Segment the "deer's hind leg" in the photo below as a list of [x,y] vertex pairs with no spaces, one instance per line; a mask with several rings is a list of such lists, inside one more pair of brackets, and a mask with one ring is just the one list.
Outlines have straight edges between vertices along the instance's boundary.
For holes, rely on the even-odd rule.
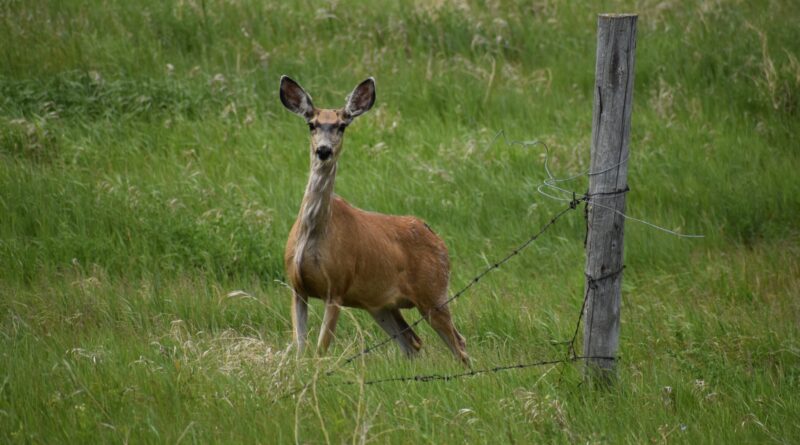
[[399,327],[411,344],[416,351],[420,350],[422,346],[422,340],[417,335],[412,328],[406,321],[403,317],[399,309],[392,310],[392,314],[396,321]]
[[372,316],[385,332],[396,341],[402,350],[407,356],[411,357],[415,355],[421,347],[421,341],[411,328],[402,317],[398,309],[384,309],[369,311]]
[[447,305],[441,307],[437,306],[431,307],[420,307],[419,310],[431,326],[438,334],[447,345],[455,356],[461,360],[465,365],[470,366],[469,357],[466,351],[465,339],[457,330],[453,323],[451,315]]

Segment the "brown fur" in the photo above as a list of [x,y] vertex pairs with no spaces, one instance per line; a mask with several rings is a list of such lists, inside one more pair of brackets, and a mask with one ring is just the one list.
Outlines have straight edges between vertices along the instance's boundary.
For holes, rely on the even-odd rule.
[[368,212],[355,208],[339,197],[332,197],[331,217],[325,234],[314,252],[307,252],[299,268],[294,260],[298,234],[302,223],[299,217],[290,233],[285,252],[285,265],[292,284],[309,296],[324,299],[329,295],[344,306],[364,309],[399,308],[439,305],[446,299],[449,273],[449,261],[446,247],[442,240],[426,227],[425,223],[412,216],[399,217]]
[[[293,317],[295,340],[301,348],[305,341],[308,297],[323,299],[327,305],[317,349],[324,351],[331,341],[341,306],[366,309],[386,331],[393,336],[407,354],[412,355],[421,348],[421,341],[404,320],[399,310],[416,307],[447,344],[455,355],[467,364],[468,360],[463,339],[452,323],[446,303],[449,277],[449,259],[445,244],[424,222],[414,216],[392,216],[359,210],[333,193],[337,162],[341,153],[344,128],[355,117],[367,111],[374,101],[374,81],[369,79],[358,86],[349,97],[345,108],[335,110],[314,108],[310,97],[291,79],[281,78],[281,99],[290,110],[305,117],[311,128],[311,173],[298,216],[289,235],[285,251],[286,272],[294,292]],[[330,157],[318,157],[317,149],[324,146],[333,149]]]

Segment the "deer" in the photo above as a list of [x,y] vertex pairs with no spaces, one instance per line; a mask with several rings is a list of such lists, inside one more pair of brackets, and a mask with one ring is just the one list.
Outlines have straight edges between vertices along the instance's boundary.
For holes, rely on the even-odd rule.
[[416,308],[457,358],[469,366],[464,337],[457,331],[447,306],[450,266],[448,251],[444,242],[425,222],[415,216],[393,216],[358,209],[334,193],[338,161],[342,153],[344,131],[355,119],[370,110],[376,99],[375,80],[371,77],[359,83],[346,98],[344,107],[339,109],[315,108],[311,96],[296,82],[284,74],[280,80],[280,99],[285,108],[303,118],[310,130],[310,173],[299,211],[286,243],[284,259],[286,275],[292,291],[291,314],[293,329],[293,344],[302,354],[308,335],[308,306],[310,297],[324,301],[324,313],[317,343],[317,355],[326,353],[333,338],[342,306],[366,310],[386,333],[395,340],[407,357],[414,357],[422,348],[422,341],[401,314],[400,309]]

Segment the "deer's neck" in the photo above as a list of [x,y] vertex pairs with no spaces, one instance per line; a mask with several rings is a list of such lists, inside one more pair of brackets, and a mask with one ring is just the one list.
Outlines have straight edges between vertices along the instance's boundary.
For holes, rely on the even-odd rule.
[[302,202],[298,218],[300,223],[295,258],[299,265],[306,254],[315,254],[319,242],[325,235],[331,219],[331,210],[336,172],[336,163],[324,165],[317,164],[312,161],[311,172]]

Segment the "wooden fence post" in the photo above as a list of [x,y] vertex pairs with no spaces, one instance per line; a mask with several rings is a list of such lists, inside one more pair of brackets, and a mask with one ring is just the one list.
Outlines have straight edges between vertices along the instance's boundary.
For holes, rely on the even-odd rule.
[[621,285],[622,281],[625,193],[628,189],[627,179],[636,40],[637,15],[621,14],[601,14],[598,18],[596,65],[592,135],[587,228],[585,282],[587,299],[584,316],[584,343],[583,354],[586,358],[585,377],[601,383],[612,383],[616,376],[616,362],[619,340]]

